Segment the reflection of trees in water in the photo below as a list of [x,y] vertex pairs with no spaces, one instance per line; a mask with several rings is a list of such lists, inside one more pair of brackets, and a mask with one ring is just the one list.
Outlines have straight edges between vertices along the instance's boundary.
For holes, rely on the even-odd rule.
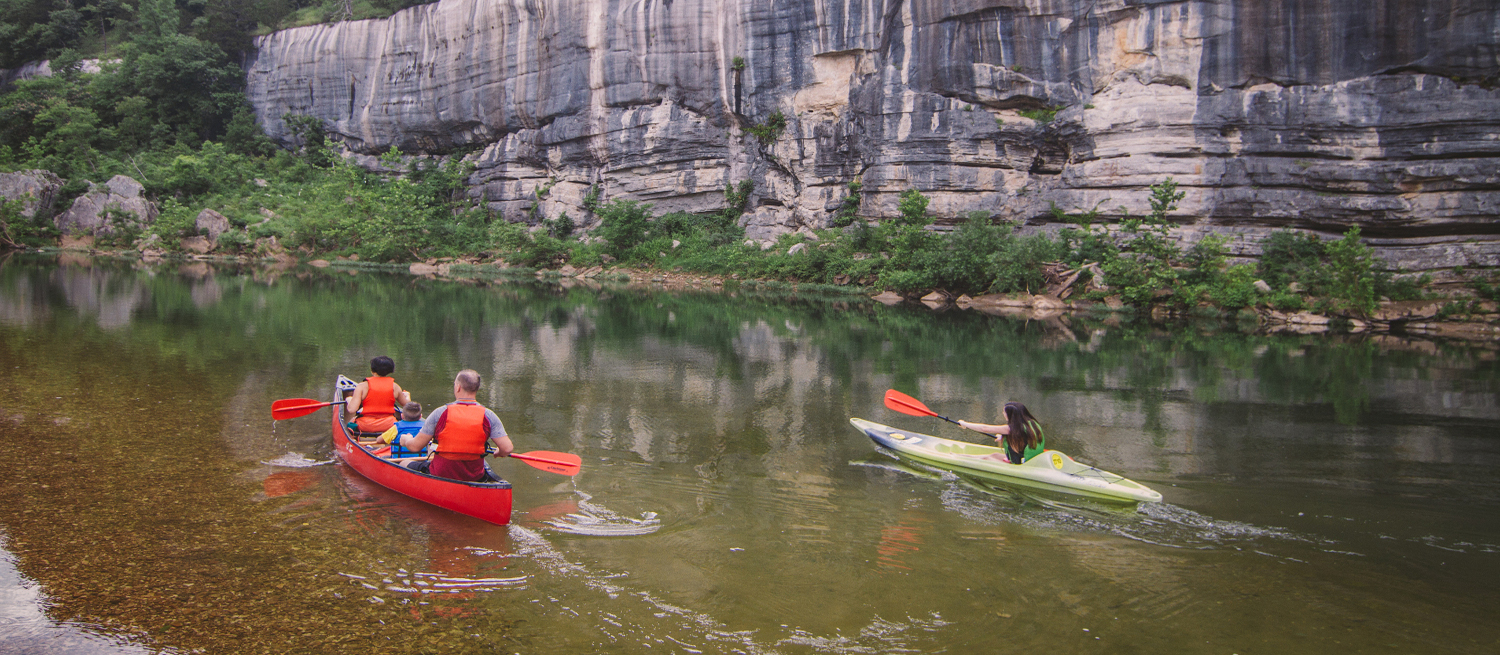
[[123,344],[159,349],[193,367],[275,371],[279,389],[321,389],[332,372],[359,373],[372,352],[396,355],[400,377],[415,363],[441,377],[470,366],[487,373],[485,400],[503,412],[510,430],[586,445],[596,437],[647,460],[689,462],[813,447],[797,441],[848,415],[886,416],[877,399],[887,386],[911,391],[955,417],[997,421],[1002,402],[1017,398],[1039,411],[1053,446],[1142,469],[1198,466],[1166,463],[1166,453],[1197,453],[1242,430],[1283,431],[1300,420],[1352,427],[1375,411],[1497,419],[1491,351],[1460,345],[1411,349],[1390,337],[1266,336],[1195,324],[1166,329],[1119,316],[1068,315],[1043,321],[863,304],[843,305],[784,297],[566,288],[511,281],[451,282],[384,274],[311,271],[261,278],[195,264],[144,271],[110,261],[60,267],[13,260],[0,268],[0,297],[8,320],[34,325],[69,323],[56,314],[114,316],[96,327],[129,319],[131,329],[112,336]]

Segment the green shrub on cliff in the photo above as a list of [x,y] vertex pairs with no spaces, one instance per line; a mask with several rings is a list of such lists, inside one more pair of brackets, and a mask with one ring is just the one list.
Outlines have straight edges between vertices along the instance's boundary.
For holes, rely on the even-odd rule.
[[770,114],[765,122],[756,124],[746,127],[745,131],[755,136],[760,143],[764,145],[772,143],[779,138],[787,126],[787,120],[785,116],[779,109]]

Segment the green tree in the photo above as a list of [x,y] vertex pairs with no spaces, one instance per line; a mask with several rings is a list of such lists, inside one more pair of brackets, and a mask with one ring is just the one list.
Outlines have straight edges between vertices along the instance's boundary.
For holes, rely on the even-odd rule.
[[1332,273],[1328,293],[1336,308],[1350,310],[1365,316],[1374,311],[1376,304],[1375,296],[1377,261],[1371,248],[1361,241],[1359,228],[1354,227],[1345,233],[1342,239],[1325,244]]
[[1104,262],[1102,266],[1108,285],[1118,292],[1125,303],[1138,306],[1145,306],[1157,301],[1160,296],[1173,297],[1176,304],[1189,304],[1196,300],[1176,293],[1179,276],[1181,250],[1169,236],[1170,224],[1166,216],[1186,194],[1177,191],[1177,183],[1170,178],[1151,187],[1151,213],[1143,218],[1126,217],[1121,222],[1122,231],[1130,237],[1121,248],[1123,255]]
[[147,98],[153,122],[171,126],[176,139],[195,142],[221,136],[234,112],[243,102],[243,72],[229,60],[218,46],[178,32],[181,16],[172,0],[141,0],[136,14],[138,33],[119,48],[120,62],[110,75],[102,76],[96,89],[112,106],[127,97]]
[[910,189],[903,193],[898,203],[899,216],[887,226],[881,226],[887,236],[886,240],[890,248],[890,259],[879,275],[879,281],[882,286],[904,292],[909,292],[933,287],[937,278],[935,270],[942,256],[934,247],[938,241],[938,236],[926,229],[933,218],[926,212],[930,200],[916,189]]
[[68,177],[78,176],[98,172],[99,153],[95,146],[101,135],[98,116],[88,108],[75,106],[62,98],[54,98],[35,118],[36,125],[44,136],[39,142],[45,157],[43,163],[48,169]]
[[314,116],[289,114],[283,114],[282,119],[293,135],[299,151],[308,163],[316,167],[328,167],[334,162],[335,157],[328,143],[323,120]]

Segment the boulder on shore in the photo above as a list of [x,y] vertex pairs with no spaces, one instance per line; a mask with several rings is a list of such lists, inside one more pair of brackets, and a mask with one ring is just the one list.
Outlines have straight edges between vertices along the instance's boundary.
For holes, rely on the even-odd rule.
[[66,234],[76,234],[105,235],[124,230],[142,230],[154,221],[158,213],[157,207],[145,198],[143,185],[128,176],[118,175],[105,184],[91,184],[90,191],[76,199],[68,210],[54,219],[54,224],[58,230]]
[[214,210],[205,208],[197,216],[195,220],[195,229],[200,233],[206,235],[208,240],[216,245],[220,235],[229,230],[231,226],[229,219]]
[[63,185],[62,179],[49,171],[38,169],[8,173],[0,173],[0,198],[9,201],[18,201],[22,202],[21,215],[26,218],[33,218],[38,211],[49,212],[52,205]]

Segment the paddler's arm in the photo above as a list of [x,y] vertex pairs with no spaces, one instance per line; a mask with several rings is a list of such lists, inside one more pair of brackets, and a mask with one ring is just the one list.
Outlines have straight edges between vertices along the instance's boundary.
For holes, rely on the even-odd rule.
[[396,401],[396,405],[399,407],[403,407],[412,400],[409,393],[401,388],[399,384],[393,382],[393,390]]
[[365,382],[359,382],[346,400],[346,411],[352,417],[361,408],[363,400],[368,390],[368,384]]
[[1008,435],[1010,430],[1008,425],[995,425],[975,423],[962,420],[958,420],[958,424],[962,427],[975,431],[998,436]]

